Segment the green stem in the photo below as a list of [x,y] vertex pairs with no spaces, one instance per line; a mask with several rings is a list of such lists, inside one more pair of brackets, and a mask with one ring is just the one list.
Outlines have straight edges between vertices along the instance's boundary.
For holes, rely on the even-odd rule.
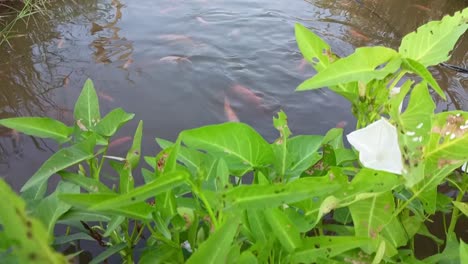
[[407,72],[406,70],[402,70],[395,79],[394,79],[389,88],[389,91],[391,91],[401,79]]
[[192,186],[192,190],[195,195],[201,200],[207,211],[210,217],[212,223],[215,229],[217,229],[218,225],[218,223],[214,213],[209,203],[203,193],[201,192],[200,191],[198,187],[194,182],[190,181],[189,180],[189,184]]
[[[459,215],[459,211],[458,207],[454,206],[453,209],[452,213],[449,227],[446,233],[447,236],[454,232],[455,228]],[[456,202],[461,202],[464,196],[465,192],[463,191],[459,191],[457,196],[456,198]]]

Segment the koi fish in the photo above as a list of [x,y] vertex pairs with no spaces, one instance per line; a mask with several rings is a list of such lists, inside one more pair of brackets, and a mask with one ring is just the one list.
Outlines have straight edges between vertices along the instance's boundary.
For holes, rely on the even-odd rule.
[[70,82],[70,80],[68,76],[66,76],[63,80],[62,85],[63,83],[63,87],[68,87],[68,86]]
[[59,49],[63,48],[65,41],[65,39],[64,38],[60,38],[58,42],[57,47]]
[[244,100],[249,102],[255,105],[256,106],[260,106],[261,102],[262,102],[262,98],[260,97],[247,87],[238,84],[231,86],[232,91],[237,94],[241,96]]
[[124,69],[126,69],[135,61],[131,58],[129,58],[124,64],[122,67]]
[[411,6],[422,11],[429,12],[432,10],[428,7],[422,5],[416,4],[415,4],[411,5]]
[[114,102],[114,98],[111,96],[101,91],[100,91],[97,93],[99,97],[109,102]]
[[300,72],[303,72],[306,65],[308,65],[308,61],[304,58],[302,58],[299,65],[295,68]]
[[70,82],[70,76],[73,72],[73,70],[66,76],[65,76],[62,82],[62,86],[64,87],[68,87],[68,86]]
[[191,64],[192,64],[191,60],[187,57],[177,56],[167,56],[160,59],[158,60],[161,62],[179,63],[180,62],[187,62]]
[[228,121],[233,122],[239,122],[239,118],[238,117],[232,108],[230,104],[230,102],[226,95],[224,98],[224,109],[225,115],[228,120]]
[[174,7],[170,7],[162,9],[158,12],[161,14],[167,14],[178,9],[180,7],[176,7],[172,6]]
[[371,39],[362,33],[356,30],[351,28],[349,31],[351,35],[355,38],[365,42],[367,42]]
[[232,37],[236,37],[240,35],[240,30],[236,28],[236,29],[231,30],[227,35],[227,36]]
[[343,128],[347,126],[347,122],[345,121],[341,121],[337,123],[335,127],[338,128]]
[[132,140],[132,137],[128,136],[125,136],[114,140],[109,143],[108,148],[111,148],[116,147],[123,144],[128,142]]
[[185,35],[175,34],[165,34],[157,37],[159,39],[167,41],[192,41],[191,37]]
[[198,16],[197,15],[196,20],[202,24],[209,24],[209,22],[202,18],[203,17]]

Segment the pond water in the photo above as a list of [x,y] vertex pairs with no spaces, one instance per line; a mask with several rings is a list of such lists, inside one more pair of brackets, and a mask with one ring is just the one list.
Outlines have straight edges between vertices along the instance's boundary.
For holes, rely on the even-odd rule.
[[[183,0],[92,0],[69,1],[54,1],[50,17],[33,16],[27,23],[18,23],[14,30],[19,35],[0,47],[0,118],[19,116],[52,116],[70,125],[74,104],[87,77],[93,80],[100,97],[103,115],[117,106],[136,114],[136,118],[119,133],[119,137],[131,136],[139,119],[144,121],[143,155],[152,155],[158,151],[154,138],[158,137],[173,140],[181,130],[209,124],[224,122],[234,117],[225,115],[225,106],[227,102],[240,120],[251,125],[271,142],[278,136],[272,125],[272,117],[281,108],[288,114],[290,126],[294,134],[321,134],[333,127],[346,124],[345,131],[350,132],[355,125],[347,101],[324,89],[305,92],[295,92],[295,87],[314,73],[309,65],[304,65],[294,37],[294,24],[300,22],[324,38],[338,55],[345,56],[360,46],[382,45],[397,48],[403,36],[425,23],[466,7],[468,0],[428,0],[424,1],[388,0],[344,0],[340,1],[320,0],[267,1]],[[53,143],[2,130],[0,136],[0,174],[17,190],[57,148]],[[468,76],[438,66],[431,69],[448,96],[448,101],[438,100],[438,110],[455,109],[468,110]],[[468,34],[458,44],[449,63],[468,68]],[[113,150],[115,155],[123,155],[128,145],[123,144]],[[245,89],[253,90],[260,100],[245,97]]]

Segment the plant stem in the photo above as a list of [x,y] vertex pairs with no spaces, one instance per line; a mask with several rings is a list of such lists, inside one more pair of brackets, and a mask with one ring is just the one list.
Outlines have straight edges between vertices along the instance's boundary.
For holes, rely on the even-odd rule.
[[[454,232],[455,228],[459,215],[459,211],[458,207],[454,206],[453,209],[452,213],[449,227],[447,230],[446,234],[447,236]],[[465,193],[464,191],[459,191],[457,196],[456,198],[456,202],[458,202],[462,201],[463,198]]]
[[201,192],[200,191],[198,187],[194,182],[190,181],[189,180],[189,184],[192,186],[192,190],[195,195],[201,200],[205,207],[211,219],[213,225],[216,230],[218,226],[217,220],[213,211],[209,203],[203,193]]
[[406,70],[402,70],[398,75],[393,81],[390,86],[389,89],[391,91],[401,79],[407,72]]

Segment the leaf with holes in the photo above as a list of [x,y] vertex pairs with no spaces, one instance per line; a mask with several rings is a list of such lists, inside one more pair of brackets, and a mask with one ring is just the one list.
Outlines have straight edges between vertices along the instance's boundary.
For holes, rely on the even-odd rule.
[[411,86],[411,82],[406,82],[402,87],[401,94],[390,100],[392,109],[390,112],[391,117],[397,124],[399,134],[398,137],[400,148],[402,152],[403,165],[406,170],[403,174],[406,180],[406,186],[412,187],[423,179],[424,175],[424,162],[422,150],[425,145],[429,140],[430,134],[430,130],[432,126],[433,113],[436,107],[427,89],[427,84],[424,82],[418,84],[413,88],[408,106],[402,114],[397,110],[402,102],[404,96]]
[[412,59],[427,67],[433,65],[446,61],[450,58],[449,54],[462,34],[468,29],[468,8],[465,8],[464,10],[457,12],[452,16],[447,15],[440,21],[432,21],[420,27],[415,31],[405,36],[402,40],[399,50],[399,52],[403,57]]
[[63,264],[68,263],[67,259],[62,255],[54,251],[49,245],[51,241],[48,231],[39,220],[31,217],[27,214],[25,202],[19,197],[15,193],[5,182],[4,180],[0,178],[0,208],[0,225],[2,229],[0,238],[14,242],[10,244],[12,247],[12,253],[16,259],[16,263],[52,263]]
[[293,263],[313,263],[317,262],[319,258],[331,258],[341,254],[347,251],[361,247],[364,247],[372,243],[372,240],[367,237],[343,236],[336,237],[332,236],[320,236],[318,237],[308,237],[303,240],[303,246],[297,250],[293,255]]

